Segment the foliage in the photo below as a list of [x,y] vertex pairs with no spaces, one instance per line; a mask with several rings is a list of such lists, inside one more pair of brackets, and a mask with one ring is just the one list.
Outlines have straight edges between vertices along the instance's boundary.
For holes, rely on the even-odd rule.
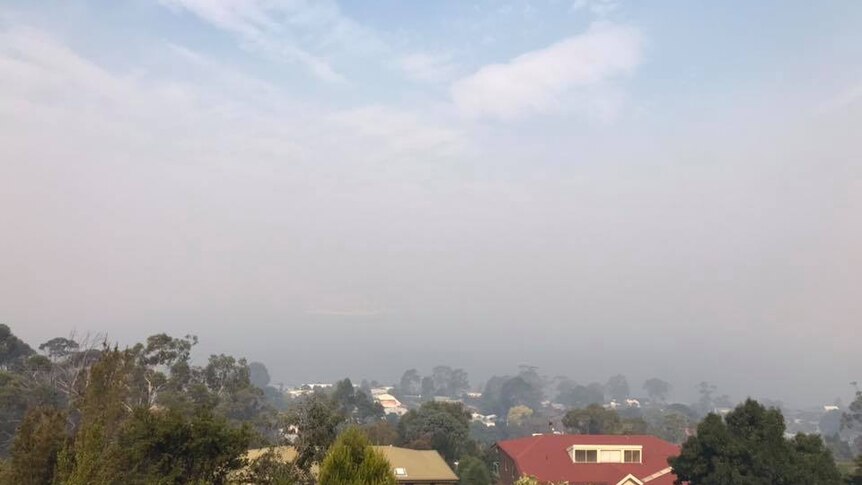
[[505,417],[513,406],[523,405],[535,409],[540,408],[543,395],[541,383],[536,377],[533,369],[527,368],[517,376],[496,376],[489,379],[484,389],[481,403],[483,411]]
[[345,378],[335,384],[331,398],[336,409],[348,420],[354,423],[361,423],[383,417],[384,413],[383,407],[363,391],[355,389],[349,378]]
[[492,482],[491,475],[487,466],[483,461],[475,457],[469,456],[464,458],[458,463],[459,485],[490,485]]
[[250,381],[253,385],[261,389],[265,389],[271,383],[271,377],[265,365],[259,362],[251,362],[248,364]]
[[383,455],[374,450],[362,432],[357,427],[350,427],[340,435],[327,454],[321,465],[318,482],[322,485],[347,485],[351,484],[364,485],[395,485],[396,480],[389,463]]
[[454,369],[448,366],[439,365],[433,368],[431,377],[434,388],[434,395],[453,397],[459,397],[469,389],[468,374],[462,369]]
[[507,417],[507,424],[517,426],[523,424],[526,419],[533,415],[533,410],[527,406],[521,405],[510,408]]
[[651,378],[644,381],[643,388],[647,393],[648,397],[653,401],[665,402],[669,395],[672,387],[668,382],[658,378]]
[[851,477],[849,481],[850,485],[862,485],[862,454],[857,456],[855,461],[856,467],[854,472]]
[[232,483],[263,485],[291,485],[308,482],[305,475],[298,469],[294,463],[283,461],[273,449],[269,449],[261,455],[250,462],[244,470],[234,476]]
[[409,369],[403,374],[396,389],[399,396],[405,396],[416,395],[421,392],[421,377],[416,369]]
[[602,404],[604,401],[604,386],[598,383],[592,383],[586,386],[581,385],[569,380],[563,380],[558,387],[558,394],[556,400],[566,406],[580,408],[595,404]]
[[25,358],[35,353],[30,346],[13,334],[8,326],[4,324],[0,324],[0,369],[10,369],[21,363]]
[[567,412],[562,421],[569,432],[580,434],[643,434],[646,430],[646,423],[640,418],[622,418],[615,410],[606,409],[598,404],[594,404],[582,409],[574,409]]
[[344,421],[344,417],[337,411],[330,399],[320,395],[313,394],[306,397],[288,411],[284,420],[284,425],[295,427],[298,431],[296,439],[293,444],[297,451],[296,463],[300,470],[309,472],[313,464],[319,464],[325,456],[328,449],[336,439],[338,432],[338,426]]
[[623,375],[619,374],[609,378],[606,387],[607,392],[610,397],[618,402],[622,402],[630,396],[630,389],[626,377]]
[[374,445],[390,445],[395,444],[398,440],[398,431],[396,426],[386,420],[377,420],[363,426],[362,429],[370,441]]
[[399,444],[413,449],[433,449],[438,451],[447,461],[452,462],[458,459],[469,447],[469,429],[471,414],[459,403],[435,402],[426,402],[418,409],[408,411],[401,419],[398,424]]
[[8,467],[0,477],[3,483],[15,483],[21,485],[38,485],[49,484],[53,482],[56,468],[58,455],[64,444],[66,437],[66,415],[59,410],[41,407],[32,409],[25,417],[19,429],[11,449],[11,458]]
[[176,411],[154,412],[139,407],[123,426],[118,442],[120,447],[116,457],[120,469],[118,474],[128,481],[139,483],[180,484],[194,482],[217,484],[225,483],[230,473],[245,464],[244,455],[251,438],[251,432],[248,427],[232,428],[225,418],[214,416],[210,410],[199,410],[191,419]]
[[683,445],[680,456],[668,460],[677,476],[677,483],[721,485],[793,485],[800,484],[823,485],[837,485],[841,483],[840,475],[829,453],[818,436],[797,435],[792,441],[784,438],[785,426],[783,417],[777,409],[767,409],[755,401],[749,399],[727,415],[726,420],[714,414],[709,414],[698,426],[697,436],[689,438]]

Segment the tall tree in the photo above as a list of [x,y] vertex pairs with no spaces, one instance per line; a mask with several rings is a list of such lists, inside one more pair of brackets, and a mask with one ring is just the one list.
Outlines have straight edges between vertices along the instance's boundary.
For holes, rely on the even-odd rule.
[[418,395],[421,391],[421,377],[416,369],[409,369],[403,374],[397,387],[398,392],[402,395]]
[[658,378],[650,378],[645,381],[642,388],[646,391],[649,398],[654,401],[665,402],[671,390],[671,386],[668,382]]
[[618,402],[622,402],[630,396],[630,392],[629,385],[625,376],[620,374],[610,377],[606,385],[606,389],[610,397]]
[[688,439],[683,445],[679,456],[669,460],[677,477],[676,483],[723,485],[840,485],[842,481],[831,455],[818,436],[799,435],[791,441],[784,438],[785,426],[783,417],[777,409],[769,409],[750,399],[730,412],[724,420],[716,414],[709,414],[698,426],[697,435]]
[[18,364],[25,358],[35,353],[31,347],[12,333],[10,328],[4,324],[0,324],[0,369],[8,369]]
[[318,484],[326,485],[396,485],[396,479],[386,458],[372,447],[363,433],[357,427],[350,427],[341,434],[327,454],[320,467]]
[[257,362],[250,362],[248,365],[250,382],[255,386],[261,389],[265,389],[271,383],[271,378],[267,368],[263,363]]
[[12,447],[9,467],[0,478],[0,482],[21,485],[40,485],[49,484],[54,481],[54,475],[57,464],[58,455],[64,444],[66,437],[66,422],[67,416],[59,410],[39,407],[30,411],[24,419],[19,429]]
[[313,394],[308,396],[287,411],[285,418],[285,425],[296,429],[297,437],[293,444],[297,451],[296,465],[304,472],[309,472],[312,466],[321,462],[325,456],[327,450],[336,439],[339,425],[344,421],[344,417],[335,408],[330,399],[320,395]]

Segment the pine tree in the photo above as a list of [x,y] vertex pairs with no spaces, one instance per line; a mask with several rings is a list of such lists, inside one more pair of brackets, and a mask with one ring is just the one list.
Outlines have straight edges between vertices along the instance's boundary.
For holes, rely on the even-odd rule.
[[50,408],[35,408],[26,415],[18,431],[11,449],[11,457],[8,469],[3,471],[3,483],[14,483],[20,485],[41,485],[53,483],[59,453],[63,446],[66,436],[66,416],[63,412]]
[[329,451],[320,468],[319,485],[395,485],[396,481],[389,463],[384,456],[375,450],[370,444],[366,436],[357,427],[350,427],[340,435]]

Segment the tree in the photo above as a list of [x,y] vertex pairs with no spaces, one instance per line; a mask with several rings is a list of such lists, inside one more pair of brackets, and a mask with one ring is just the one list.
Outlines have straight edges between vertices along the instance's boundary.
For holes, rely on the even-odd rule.
[[259,362],[250,362],[248,365],[250,382],[255,386],[261,389],[266,389],[269,385],[271,381],[270,375],[265,365]]
[[363,426],[362,429],[370,441],[374,445],[394,445],[398,440],[398,430],[393,424],[386,420],[377,420]]
[[682,445],[680,456],[668,460],[677,476],[676,483],[723,485],[837,485],[841,483],[840,475],[829,452],[818,436],[798,435],[792,441],[784,438],[785,426],[783,417],[777,409],[768,409],[750,398],[729,413],[725,420],[711,412],[698,426],[697,435],[690,438]]
[[664,402],[667,398],[671,390],[671,385],[667,382],[658,378],[651,378],[644,381],[643,388],[647,393],[650,399],[654,401]]
[[323,485],[396,485],[396,480],[389,463],[384,456],[372,447],[362,432],[357,427],[350,427],[341,434],[327,454],[320,467],[318,484]]
[[629,397],[630,393],[629,385],[625,376],[620,374],[610,377],[606,385],[606,389],[610,397],[618,402],[622,402]]
[[582,409],[576,409],[568,411],[562,420],[563,424],[570,432],[578,434],[621,434],[623,427],[622,420],[616,411],[608,409],[596,404],[594,404]]
[[22,422],[11,449],[11,459],[8,468],[0,478],[3,483],[15,483],[21,485],[40,485],[53,483],[58,455],[64,444],[66,437],[66,414],[58,410],[49,408],[35,408],[29,412]]
[[244,484],[267,485],[294,485],[300,483],[314,482],[308,479],[296,466],[295,463],[282,460],[275,450],[271,448],[250,462],[247,467],[237,474],[231,483]]
[[296,463],[299,469],[305,472],[309,472],[313,464],[319,464],[326,455],[327,450],[336,439],[338,427],[344,420],[343,416],[337,411],[330,400],[321,395],[311,394],[287,411],[285,418],[286,427],[294,426],[297,430],[297,437],[293,444],[297,451]]
[[0,324],[0,369],[8,369],[19,363],[25,358],[35,353],[30,346],[13,334],[8,326],[4,324]]
[[470,456],[466,456],[459,462],[458,467],[459,485],[491,485],[492,482],[490,473],[485,463],[478,458]]
[[855,470],[850,478],[849,483],[851,485],[862,485],[862,454],[856,457],[855,463],[856,467]]
[[[90,368],[82,401],[78,407],[80,421],[72,448],[61,455],[58,471],[62,482],[68,485],[90,485],[114,483],[120,480],[114,456],[117,451],[117,440],[123,420],[129,415],[131,409],[128,403],[130,392],[130,378],[134,364],[134,353],[105,347],[98,362]],[[70,460],[62,460],[63,455],[69,456]]]
[[385,416],[382,405],[375,401],[367,394],[360,390],[356,390],[348,377],[335,384],[331,398],[335,407],[346,419],[357,424]]
[[53,361],[58,361],[64,359],[79,349],[80,345],[75,341],[71,339],[60,337],[55,337],[39,345],[38,349],[46,354]]
[[469,427],[471,416],[461,403],[432,402],[425,402],[420,408],[408,411],[401,419],[398,424],[399,444],[413,449],[435,449],[450,463],[456,461],[469,446]]
[[405,371],[401,378],[397,389],[400,394],[404,396],[411,395],[418,395],[421,391],[421,378],[416,369],[410,369]]
[[532,409],[526,406],[522,405],[518,405],[511,408],[508,413],[506,423],[510,426],[519,426],[534,413]]
[[435,395],[440,395],[450,397],[460,397],[469,387],[468,374],[462,369],[454,369],[448,366],[440,366],[433,367],[431,378],[434,388]]
[[226,419],[215,415],[209,410],[199,410],[191,419],[176,411],[154,412],[139,407],[123,426],[118,441],[119,445],[114,459],[118,466],[117,475],[123,477],[121,481],[135,483],[157,483],[165,485],[195,483],[225,484],[231,473],[245,465],[245,454],[251,439],[252,433],[248,425],[236,428],[231,427]]
[[592,383],[586,386],[581,385],[569,380],[563,380],[558,387],[558,392],[557,401],[569,407],[580,408],[586,407],[593,404],[601,404],[605,401],[604,394],[604,386],[599,383]]

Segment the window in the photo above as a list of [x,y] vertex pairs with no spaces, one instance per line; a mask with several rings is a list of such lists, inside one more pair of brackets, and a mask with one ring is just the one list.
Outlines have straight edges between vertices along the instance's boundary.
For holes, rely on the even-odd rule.
[[406,476],[407,473],[405,468],[398,467],[394,469],[394,472],[396,476]]
[[598,450],[591,450],[575,449],[575,463],[597,463],[598,459]]
[[624,463],[641,463],[641,450],[624,450]]

